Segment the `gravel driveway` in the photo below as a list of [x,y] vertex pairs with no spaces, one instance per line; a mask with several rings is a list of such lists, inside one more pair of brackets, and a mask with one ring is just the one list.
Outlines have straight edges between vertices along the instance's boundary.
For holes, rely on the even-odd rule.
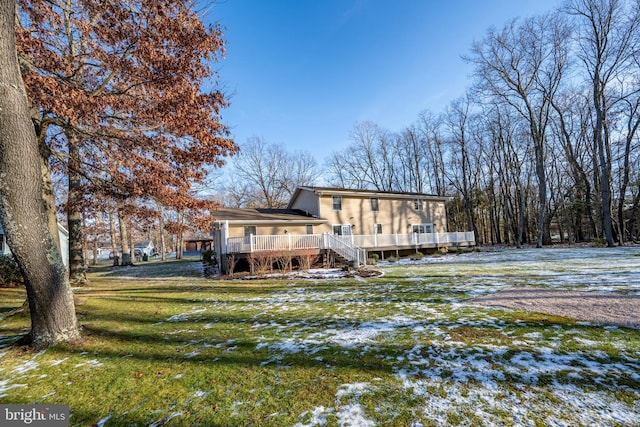
[[541,288],[513,287],[493,294],[477,298],[471,301],[472,304],[487,306],[498,306],[564,317],[599,324],[605,324],[640,329],[640,296],[609,293],[582,291],[572,291]]

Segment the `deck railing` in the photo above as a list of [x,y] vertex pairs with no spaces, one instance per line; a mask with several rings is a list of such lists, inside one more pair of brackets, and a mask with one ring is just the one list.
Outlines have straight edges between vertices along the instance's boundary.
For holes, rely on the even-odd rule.
[[475,238],[473,232],[449,232],[445,233],[420,233],[398,234],[384,234],[362,235],[356,235],[352,236],[354,245],[368,249],[385,248],[410,248],[416,246],[422,246],[431,245],[435,247],[442,245],[475,245]]
[[328,233],[322,234],[296,235],[292,234],[276,235],[254,235],[242,237],[233,237],[227,238],[226,247],[226,253],[250,253],[258,251],[277,250],[332,249],[350,261],[364,262],[366,255],[362,255],[367,250],[375,250],[379,248],[392,248],[405,249],[420,246],[431,246],[435,247],[457,245],[466,245],[471,246],[475,245],[474,232],[449,232],[447,233],[423,233],[359,235],[337,236]]
[[300,235],[286,234],[284,235],[253,235],[242,237],[231,237],[227,239],[227,253],[250,253],[258,251],[275,250],[288,250],[319,249],[323,248],[322,235],[318,234]]

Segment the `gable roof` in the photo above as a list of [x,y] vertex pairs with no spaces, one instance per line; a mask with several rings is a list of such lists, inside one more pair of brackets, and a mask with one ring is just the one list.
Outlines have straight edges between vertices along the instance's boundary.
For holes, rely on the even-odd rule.
[[440,196],[414,192],[399,192],[357,189],[352,189],[325,187],[305,186],[297,187],[288,205],[288,208],[292,208],[291,207],[301,191],[309,191],[314,193],[319,196],[328,195],[354,196],[367,197],[391,198],[402,199],[413,199],[418,198],[427,200],[440,201],[444,202],[450,200],[450,198],[445,196]]
[[324,223],[328,220],[319,219],[307,214],[301,210],[293,209],[278,209],[256,208],[222,208],[213,212],[214,222],[222,222],[226,221],[232,224],[263,224],[267,223],[271,224],[276,223],[302,223],[307,224]]

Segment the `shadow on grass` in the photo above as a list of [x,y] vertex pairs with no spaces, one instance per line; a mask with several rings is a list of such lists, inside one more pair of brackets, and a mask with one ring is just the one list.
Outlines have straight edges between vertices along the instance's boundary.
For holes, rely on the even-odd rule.
[[[342,320],[316,314],[277,313],[277,317],[247,313],[199,312],[191,313],[183,320],[171,322],[148,316],[150,311],[144,308],[136,311],[89,313],[85,320],[84,341],[74,345],[60,346],[59,350],[73,354],[90,353],[108,367],[124,364],[130,359],[160,365],[168,363],[193,366],[197,369],[212,371],[217,367],[250,368],[252,375],[272,374],[279,368],[326,370],[332,372],[339,382],[350,382],[360,373],[387,378],[395,376],[401,368],[407,380],[416,384],[433,382],[448,385],[456,384],[463,378],[474,386],[495,389],[497,383],[506,389],[532,385],[532,375],[526,366],[520,371],[511,368],[507,373],[499,366],[508,366],[513,358],[525,354],[530,365],[545,367],[549,360],[549,349],[524,348],[510,345],[512,337],[507,335],[499,338],[505,345],[493,350],[482,346],[505,330],[516,336],[531,332],[532,327],[542,331],[552,328],[582,329],[586,335],[601,327],[594,325],[579,325],[569,320],[522,313],[506,317],[498,324],[494,321],[476,321],[471,327],[467,319],[449,319],[416,321],[408,327],[434,325],[451,335],[452,331],[469,341],[460,346],[460,341],[449,341],[445,338],[425,336],[422,341],[367,343],[340,345],[321,339],[307,347],[303,345],[291,353],[272,345],[281,342],[277,333],[269,333],[270,339],[262,339],[262,332],[251,329],[252,324],[274,320],[283,325],[305,324],[312,332],[332,330],[338,324],[358,330],[369,322],[350,319]],[[640,389],[639,376],[615,377],[602,382],[599,376],[589,379],[593,366],[584,366],[585,376],[567,376],[561,382],[585,389],[602,391]],[[637,372],[637,368],[625,355],[604,357],[601,351],[587,350],[579,354],[581,359],[613,366],[628,367],[630,372]],[[110,424],[145,425],[154,422],[153,414],[114,414]],[[72,411],[78,421],[96,422],[110,414],[88,405]],[[144,303],[162,302],[195,305],[190,299],[156,297],[143,295]],[[557,352],[562,371],[574,372],[578,369],[568,353]],[[557,372],[545,373],[541,370],[533,386],[544,386],[556,382]],[[485,360],[493,365],[487,372],[475,371],[473,363]],[[172,420],[173,425],[189,425],[190,416],[186,413]],[[216,415],[201,425],[227,425]],[[247,302],[233,300],[224,302],[246,307]],[[290,340],[295,343],[304,343],[304,336]],[[202,326],[212,322],[213,328],[207,329]],[[289,333],[280,338],[288,343]],[[118,301],[126,302],[127,298],[118,296]],[[415,299],[427,303],[431,298]],[[397,393],[405,393],[398,385]],[[140,330],[147,325],[152,329]],[[167,415],[157,414],[159,419]],[[346,298],[340,302],[352,301]]]
[[[263,339],[262,333],[251,329],[257,323],[267,324],[275,318],[268,315],[224,314],[218,312],[214,314],[194,313],[192,318],[176,321],[150,319],[141,314],[95,315],[88,319],[83,331],[86,337],[105,341],[104,349],[96,349],[101,357],[131,357],[142,360],[179,361],[186,363],[214,363],[237,364],[245,366],[261,366],[274,355],[269,349],[271,345],[280,343],[277,333],[272,339]],[[286,334],[281,340],[299,346],[297,350],[276,352],[285,360],[298,367],[321,366],[328,363],[332,366],[391,372],[396,365],[395,356],[406,354],[416,347],[414,341],[404,344],[377,343],[375,339],[367,342],[338,344],[323,342],[322,338],[309,341],[302,337],[289,338]],[[535,330],[547,330],[551,328],[581,329],[586,336],[602,332],[602,327],[595,324],[578,324],[571,319],[535,313],[516,312],[511,320],[475,322],[471,327],[467,319],[455,320],[419,321],[395,327],[397,331],[433,325],[451,334],[463,334],[467,341],[463,347],[471,349],[478,345],[486,344],[486,338],[497,338],[505,347],[511,343],[512,337]],[[328,331],[343,329],[356,331],[369,326],[372,321],[315,317],[288,313],[277,316],[278,325],[306,325],[313,336],[315,331]],[[103,322],[120,322],[134,326],[148,324],[163,328],[154,332],[138,331],[133,328],[116,330],[98,324]],[[445,338],[425,339],[424,345],[448,346],[452,344],[454,349],[458,341],[450,342]],[[374,353],[380,356],[379,360],[363,362],[360,356],[367,353]],[[548,354],[548,349],[538,350],[530,347],[527,351],[544,359]],[[520,346],[503,353],[498,351],[501,359],[524,350]],[[608,358],[611,363],[628,363],[629,359],[615,355]],[[182,352],[188,353],[195,348],[203,351],[199,354],[187,358]],[[594,350],[593,359],[602,359],[602,351]],[[314,359],[318,356],[322,356],[321,363]],[[234,348],[226,352],[225,346]],[[80,351],[88,350],[81,345]],[[212,325],[209,330],[203,325]],[[589,356],[589,350],[582,353]],[[243,306],[243,302],[233,302]]]
[[196,258],[189,258],[185,259],[134,263],[130,266],[100,266],[90,267],[89,273],[97,276],[128,279],[126,278],[155,279],[170,279],[180,277],[202,277],[202,262]]

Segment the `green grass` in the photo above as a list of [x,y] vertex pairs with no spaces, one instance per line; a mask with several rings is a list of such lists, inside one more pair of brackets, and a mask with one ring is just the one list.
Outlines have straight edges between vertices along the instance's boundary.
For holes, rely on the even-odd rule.
[[[29,316],[21,313],[0,322],[1,348],[0,399],[1,403],[55,403],[71,405],[72,425],[91,425],[110,416],[104,425],[231,426],[342,425],[367,420],[378,425],[509,425],[528,424],[625,425],[627,420],[637,420],[640,402],[640,331],[578,323],[569,319],[519,311],[476,307],[465,302],[474,296],[526,281],[526,269],[513,262],[503,266],[479,262],[476,254],[460,261],[462,256],[450,255],[433,264],[383,266],[384,275],[379,278],[326,280],[253,280],[219,281],[201,278],[192,260],[149,264],[123,269],[100,266],[89,273],[91,285],[75,292],[78,316],[84,329],[82,342],[39,351],[5,345],[29,329]],[[0,313],[20,305],[25,298],[22,290],[1,289]],[[531,272],[536,286],[542,280]]]

